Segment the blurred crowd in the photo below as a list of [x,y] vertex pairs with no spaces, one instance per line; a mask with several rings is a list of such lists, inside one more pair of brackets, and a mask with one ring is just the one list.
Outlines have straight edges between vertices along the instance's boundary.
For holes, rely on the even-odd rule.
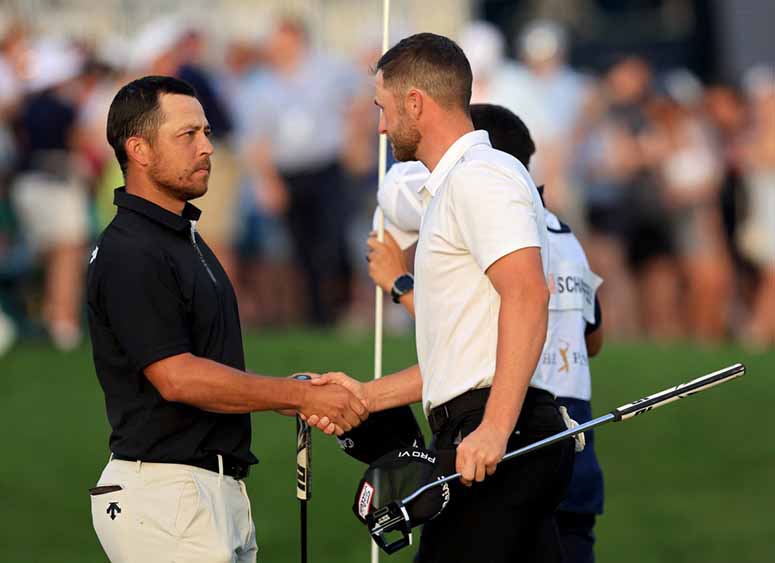
[[[100,44],[34,35],[20,23],[7,24],[0,32],[0,354],[20,335],[44,335],[63,351],[75,347],[82,338],[84,273],[96,237],[113,216],[112,191],[122,184],[121,172],[105,139],[106,114],[115,91],[132,78],[150,74],[174,75],[193,84],[212,127],[215,151],[208,195],[194,203],[204,210],[198,228],[224,265],[237,290],[243,324],[259,327],[302,324],[362,328],[370,326],[374,292],[364,267],[365,241],[371,227],[377,179],[377,119],[370,68],[379,56],[379,38],[363,42],[361,51],[345,58],[312,46],[303,22],[285,18],[260,37],[234,37],[215,43],[203,28],[170,16],[150,22],[127,43],[114,38]],[[710,343],[734,338],[749,346],[775,346],[775,68],[763,65],[749,69],[735,84],[704,84],[686,69],[653,69],[646,59],[624,53],[612,58],[608,68],[588,72],[569,67],[567,34],[552,21],[535,21],[519,32],[513,54],[498,28],[483,22],[471,22],[457,38],[473,64],[475,102],[497,103],[511,109],[527,123],[538,148],[531,173],[546,189],[546,205],[573,227],[583,241],[594,270],[605,279],[601,294],[607,331],[612,338],[689,339]]]

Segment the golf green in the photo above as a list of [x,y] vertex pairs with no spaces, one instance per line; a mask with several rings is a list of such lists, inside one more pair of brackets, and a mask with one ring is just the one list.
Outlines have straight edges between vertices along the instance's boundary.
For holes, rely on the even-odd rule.
[[[767,415],[775,382],[769,380],[775,371],[775,352],[753,355],[735,347],[707,348],[685,345],[608,345],[592,364],[595,414],[741,360],[748,366],[748,374],[741,379],[623,423],[605,427],[597,434],[597,446],[606,479],[606,512],[597,525],[599,562],[655,563],[660,562],[761,563],[773,560],[775,447]],[[87,488],[92,487],[108,456],[108,424],[88,345],[70,354],[60,354],[41,344],[22,344],[0,361],[0,445],[0,561],[11,563],[86,563],[106,561],[91,526]],[[261,460],[248,479],[262,562],[298,562],[299,530],[298,504],[295,498],[295,420],[272,413],[254,414],[253,450]],[[354,489],[364,468],[340,452],[333,439],[314,432],[312,500],[309,506],[310,562],[368,562],[369,544],[367,532],[351,513]],[[365,380],[371,376],[373,343],[368,335],[346,336],[336,332],[247,333],[245,342],[249,369],[278,377],[301,371],[343,370]],[[411,338],[387,338],[384,358],[385,372],[409,365],[415,355]],[[382,561],[411,562],[412,548]]]

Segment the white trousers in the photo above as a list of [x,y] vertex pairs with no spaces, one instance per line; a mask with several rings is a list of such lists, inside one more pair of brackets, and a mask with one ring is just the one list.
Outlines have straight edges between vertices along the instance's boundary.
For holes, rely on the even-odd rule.
[[95,488],[91,490],[91,504],[93,525],[103,549],[112,563],[244,563],[256,561],[258,551],[248,495],[244,483],[230,477],[188,465],[152,463],[111,460],[104,470]]

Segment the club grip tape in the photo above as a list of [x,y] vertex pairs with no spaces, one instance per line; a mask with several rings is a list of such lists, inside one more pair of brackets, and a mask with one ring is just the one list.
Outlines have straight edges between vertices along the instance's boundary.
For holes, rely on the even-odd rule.
[[[296,495],[298,500],[308,501],[311,497],[311,430],[308,424],[297,415],[296,420],[297,441],[296,442]],[[299,374],[292,377],[298,380],[310,380],[311,376],[304,374]]]
[[616,421],[625,420],[705,390],[745,374],[745,366],[739,363],[713,373],[698,378],[686,383],[681,384],[622,406],[612,411]]

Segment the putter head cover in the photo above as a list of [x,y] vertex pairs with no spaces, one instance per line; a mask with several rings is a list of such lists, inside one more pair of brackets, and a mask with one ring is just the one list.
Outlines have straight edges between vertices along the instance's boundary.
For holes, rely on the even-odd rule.
[[369,418],[357,427],[337,438],[338,443],[344,452],[363,463],[370,464],[393,450],[410,447],[425,448],[423,435],[411,408],[407,406],[403,406],[370,414]]
[[[353,507],[356,517],[366,524],[375,542],[387,553],[392,553],[411,543],[411,529],[436,517],[442,512],[450,500],[451,488],[449,483],[429,489],[405,505],[401,501],[423,486],[455,471],[455,449],[434,451],[413,447],[405,447],[385,454],[370,465],[358,486]],[[402,536],[395,541],[389,542],[386,535],[391,532],[398,532]]]

